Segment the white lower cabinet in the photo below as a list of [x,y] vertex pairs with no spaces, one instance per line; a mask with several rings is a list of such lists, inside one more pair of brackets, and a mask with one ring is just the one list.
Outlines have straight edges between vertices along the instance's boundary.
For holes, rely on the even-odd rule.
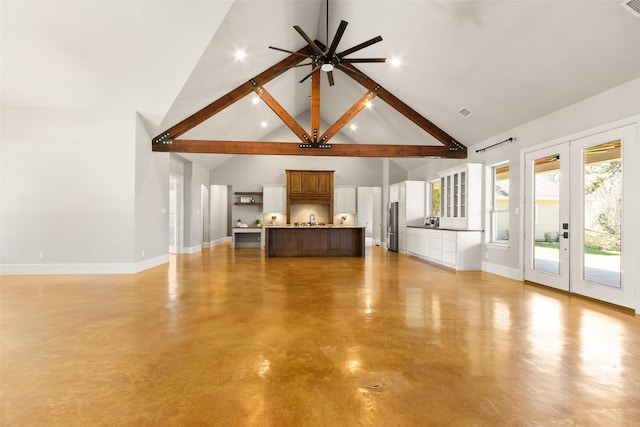
[[481,270],[482,231],[460,231],[427,229],[407,227],[407,253],[457,270]]
[[407,234],[400,231],[398,234],[398,252],[401,253],[406,254],[407,252]]

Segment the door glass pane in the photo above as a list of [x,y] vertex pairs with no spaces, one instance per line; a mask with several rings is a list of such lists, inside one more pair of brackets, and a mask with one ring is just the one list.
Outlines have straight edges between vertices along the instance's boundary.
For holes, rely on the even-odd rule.
[[535,174],[534,185],[534,228],[533,269],[555,274],[560,274],[560,253],[559,248],[560,218],[560,155],[554,155],[535,160],[534,165]]
[[583,223],[583,279],[590,281],[617,287],[621,287],[621,223],[622,193],[622,174],[621,141],[617,140],[584,149],[583,160],[583,210],[584,214]]

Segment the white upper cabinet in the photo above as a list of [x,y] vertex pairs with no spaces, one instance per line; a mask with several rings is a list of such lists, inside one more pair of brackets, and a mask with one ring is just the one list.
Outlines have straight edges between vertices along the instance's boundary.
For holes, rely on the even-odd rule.
[[356,191],[356,187],[334,187],[334,212],[337,214],[348,213],[357,214]]
[[389,185],[389,201],[390,203],[395,202],[399,202],[400,200],[400,188],[399,190],[400,184],[398,183],[394,184]]
[[470,163],[463,166],[440,172],[441,195],[440,214],[440,228],[446,228],[472,230],[481,230],[482,184],[482,164],[476,163]]
[[263,213],[269,213],[286,212],[286,186],[263,186]]

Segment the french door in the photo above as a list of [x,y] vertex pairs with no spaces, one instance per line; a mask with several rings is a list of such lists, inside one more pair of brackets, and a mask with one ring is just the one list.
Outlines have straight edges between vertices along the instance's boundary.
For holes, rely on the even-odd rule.
[[[625,163],[625,148],[635,145],[635,126],[628,126],[573,141],[525,153],[525,261],[524,276],[526,280],[630,308],[635,307],[634,262],[624,255],[638,253],[630,246],[638,243],[624,238],[624,231],[632,229],[631,213],[636,211],[630,189],[633,184],[629,178],[634,165]],[[630,265],[626,272],[622,267],[626,259]]]

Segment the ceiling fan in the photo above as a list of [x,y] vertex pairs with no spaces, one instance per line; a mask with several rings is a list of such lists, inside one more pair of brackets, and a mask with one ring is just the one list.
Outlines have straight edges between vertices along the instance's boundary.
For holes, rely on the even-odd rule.
[[[272,46],[268,48],[309,58],[311,62],[295,65],[287,68],[312,65],[313,67],[310,73],[305,76],[300,82],[301,83],[320,70],[326,71],[330,87],[334,85],[333,69],[338,69],[351,76],[362,80],[365,76],[345,66],[342,64],[355,63],[365,63],[386,62],[386,58],[347,58],[345,57],[378,42],[382,41],[382,37],[378,36],[345,50],[340,52],[336,52],[339,43],[346,29],[348,23],[342,19],[330,46],[324,50],[316,43],[297,25],[293,27],[302,37],[308,44],[313,51],[313,54],[304,54]],[[328,38],[328,27],[327,29],[327,40]]]

